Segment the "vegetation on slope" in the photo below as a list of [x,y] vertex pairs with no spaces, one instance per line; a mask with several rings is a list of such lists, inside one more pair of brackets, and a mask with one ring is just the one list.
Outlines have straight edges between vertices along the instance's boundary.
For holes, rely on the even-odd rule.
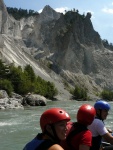
[[19,94],[24,95],[30,92],[33,93],[42,95],[46,97],[46,98],[53,99],[55,95],[59,94],[58,93],[57,89],[56,89],[54,84],[48,81],[43,80],[42,78],[38,76],[38,78],[35,74],[31,66],[27,64],[23,71],[22,68],[20,66],[16,68],[16,67],[12,66],[14,65],[8,66],[4,65],[2,61],[0,59],[0,89],[2,90],[6,90],[9,95],[11,95],[11,91],[12,93],[13,91]]

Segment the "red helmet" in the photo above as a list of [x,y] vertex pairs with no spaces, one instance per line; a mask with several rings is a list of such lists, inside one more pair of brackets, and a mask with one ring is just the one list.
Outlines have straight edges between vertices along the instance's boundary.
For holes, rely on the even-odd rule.
[[62,109],[60,108],[53,108],[46,110],[41,116],[40,121],[40,125],[43,132],[44,130],[46,125],[49,124],[54,124],[55,123],[63,120],[70,121],[70,117],[68,113]]
[[96,113],[95,108],[93,106],[86,104],[85,104],[81,106],[78,111],[77,116],[77,121],[82,124],[86,125],[90,125],[93,121],[95,117]]

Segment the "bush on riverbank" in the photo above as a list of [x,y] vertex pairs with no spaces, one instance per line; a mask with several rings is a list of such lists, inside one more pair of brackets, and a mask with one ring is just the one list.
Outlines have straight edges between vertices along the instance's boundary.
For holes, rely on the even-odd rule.
[[103,90],[100,95],[101,95],[102,99],[109,100],[109,101],[113,101],[113,91],[107,90]]
[[0,91],[2,89],[6,91],[7,91],[7,92],[10,97],[13,90],[13,87],[10,81],[6,79],[2,79],[4,80],[1,80],[0,85]]
[[72,94],[74,99],[77,100],[88,100],[87,91],[87,90],[78,86],[75,86],[74,90],[71,91]]

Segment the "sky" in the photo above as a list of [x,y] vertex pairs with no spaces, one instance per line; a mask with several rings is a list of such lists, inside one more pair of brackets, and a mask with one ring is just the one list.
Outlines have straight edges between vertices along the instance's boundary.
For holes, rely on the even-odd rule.
[[113,0],[3,0],[6,6],[9,7],[13,7],[25,9],[30,9],[36,11],[41,12],[46,5],[48,5],[55,10],[59,12],[65,12],[65,10],[71,10],[75,8],[76,11],[78,9],[80,14],[84,14],[83,13],[87,14],[87,12],[91,12],[92,16],[91,19],[92,25],[93,23],[94,30],[98,32],[102,40],[105,39],[110,43],[112,43],[113,45]]

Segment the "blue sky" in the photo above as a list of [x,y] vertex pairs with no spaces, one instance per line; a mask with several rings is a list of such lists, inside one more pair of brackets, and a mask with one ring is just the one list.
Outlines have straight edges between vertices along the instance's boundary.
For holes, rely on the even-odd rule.
[[92,13],[92,17],[91,19],[94,29],[98,32],[101,37],[101,39],[107,39],[109,43],[113,43],[113,0],[4,0],[5,5],[8,7],[13,7],[25,9],[31,9],[39,12],[47,5],[48,5],[57,11],[62,12],[65,10],[70,10],[74,8],[79,10],[80,15],[81,14],[85,13],[90,12]]

